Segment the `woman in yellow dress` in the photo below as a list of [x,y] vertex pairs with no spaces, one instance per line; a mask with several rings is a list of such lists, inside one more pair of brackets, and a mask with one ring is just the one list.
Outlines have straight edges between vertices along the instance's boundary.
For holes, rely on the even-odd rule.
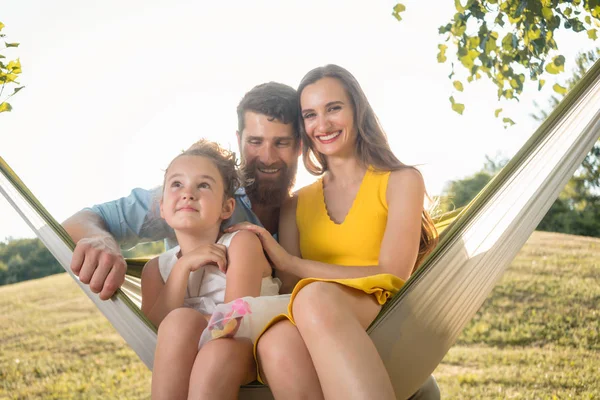
[[[391,151],[387,138],[358,82],[347,70],[335,65],[328,65],[311,70],[302,80],[298,89],[301,111],[301,136],[303,144],[303,161],[308,171],[321,177],[314,183],[301,189],[282,207],[279,230],[279,243],[263,228],[247,223],[236,225],[230,230],[245,229],[256,232],[285,287],[293,288],[288,313],[273,320],[263,334],[270,336],[268,349],[262,349],[258,341],[259,353],[278,351],[304,365],[305,375],[298,381],[313,382],[314,398],[370,399],[395,399],[393,388],[382,361],[366,330],[386,301],[398,291],[422,259],[437,244],[437,234],[429,216],[424,209],[425,189],[422,175],[413,167],[402,164]],[[281,374],[274,362],[259,370],[261,377],[268,382],[276,398],[285,398],[282,386],[268,380]]]

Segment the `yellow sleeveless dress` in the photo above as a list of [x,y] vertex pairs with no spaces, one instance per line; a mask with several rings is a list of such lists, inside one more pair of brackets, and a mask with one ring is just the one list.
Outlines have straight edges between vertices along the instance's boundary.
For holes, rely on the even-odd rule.
[[[387,222],[388,210],[386,195],[390,172],[378,172],[370,167],[366,172],[353,204],[343,222],[339,224],[332,221],[328,213],[324,199],[322,178],[310,185],[299,190],[296,213],[296,218],[299,234],[300,247],[302,258],[338,265],[351,266],[371,266],[378,265],[381,245]],[[298,282],[291,295],[287,313],[278,315],[264,328],[263,333],[271,326],[285,318],[295,324],[292,312],[292,305],[296,295],[305,286],[316,281],[336,283],[372,294],[382,306],[390,297],[397,293],[404,284],[403,280],[391,274],[379,274],[358,278],[334,279],[306,278]]]

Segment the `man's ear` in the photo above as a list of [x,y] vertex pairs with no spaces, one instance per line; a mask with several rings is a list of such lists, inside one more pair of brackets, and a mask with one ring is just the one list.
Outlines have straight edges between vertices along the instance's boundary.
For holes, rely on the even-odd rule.
[[242,138],[242,133],[240,131],[236,130],[236,135],[238,143],[238,147],[240,152],[242,151],[242,146],[241,142]]
[[233,198],[229,198],[224,201],[222,209],[221,218],[223,220],[225,220],[231,217],[234,211],[235,207],[235,199]]

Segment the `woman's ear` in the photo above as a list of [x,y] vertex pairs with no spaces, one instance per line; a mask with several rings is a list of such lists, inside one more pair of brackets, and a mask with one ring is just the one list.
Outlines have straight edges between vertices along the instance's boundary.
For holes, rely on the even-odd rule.
[[225,220],[231,217],[234,211],[235,207],[235,199],[233,198],[229,198],[224,201],[222,209],[221,218],[223,220]]
[[160,217],[164,219],[163,202],[162,197],[159,203]]

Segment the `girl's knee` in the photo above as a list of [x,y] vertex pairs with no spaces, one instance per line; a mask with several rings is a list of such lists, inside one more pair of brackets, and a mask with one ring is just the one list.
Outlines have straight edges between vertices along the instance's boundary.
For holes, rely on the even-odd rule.
[[207,325],[206,319],[198,312],[189,308],[178,308],[173,310],[163,319],[158,328],[158,336],[159,340],[163,337],[177,337],[198,336],[198,340],[201,333]]
[[208,341],[200,350],[197,356],[197,362],[202,364],[202,369],[205,381],[210,382],[215,379],[222,380],[225,375],[230,374],[238,376],[245,376],[247,373],[254,377],[254,361],[252,348],[252,343],[248,340],[244,340],[225,338]]

